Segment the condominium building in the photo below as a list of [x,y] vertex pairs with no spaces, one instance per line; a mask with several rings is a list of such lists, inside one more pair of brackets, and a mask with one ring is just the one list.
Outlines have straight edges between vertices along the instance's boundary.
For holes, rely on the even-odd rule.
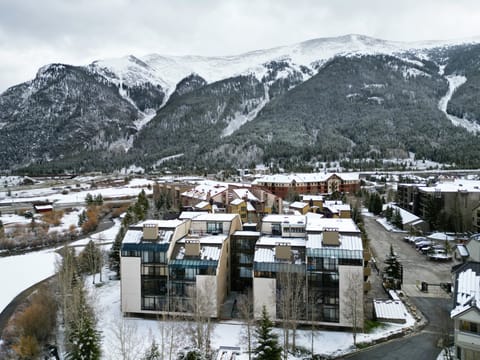
[[178,312],[189,313],[191,304],[208,294],[209,302],[208,315],[216,318],[230,288],[229,269],[230,236],[236,231],[241,229],[241,221],[237,214],[218,214],[196,213],[196,216],[182,220],[156,221],[148,221],[129,228],[123,240],[121,250],[121,306],[124,313],[156,314]]

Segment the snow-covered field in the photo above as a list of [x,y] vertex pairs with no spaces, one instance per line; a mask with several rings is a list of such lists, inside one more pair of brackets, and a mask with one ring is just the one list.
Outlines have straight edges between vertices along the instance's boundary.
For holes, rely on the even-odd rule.
[[55,274],[55,263],[58,255],[51,249],[16,256],[0,257],[0,275],[2,287],[0,294],[0,312],[19,294],[24,290],[33,285]]
[[103,198],[113,198],[136,197],[143,188],[147,194],[151,194],[151,190],[147,188],[149,184],[153,184],[153,182],[146,179],[133,179],[128,185],[116,187],[111,187],[90,189],[86,189],[78,191],[71,191],[63,195],[59,189],[48,188],[30,189],[26,190],[12,191],[9,197],[6,192],[0,192],[0,202],[5,204],[26,202],[43,201],[47,201],[62,204],[66,204],[83,202],[87,194],[89,193],[93,196],[102,195]]

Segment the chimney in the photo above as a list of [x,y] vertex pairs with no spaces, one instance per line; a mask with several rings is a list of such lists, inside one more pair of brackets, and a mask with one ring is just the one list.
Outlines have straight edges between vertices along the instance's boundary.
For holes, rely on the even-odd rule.
[[323,231],[323,239],[322,244],[325,246],[339,246],[340,242],[338,228],[324,228]]
[[143,239],[149,241],[158,240],[158,225],[154,223],[145,223],[143,226]]
[[185,240],[185,256],[190,257],[196,257],[200,256],[200,244],[199,240]]
[[279,242],[277,242],[275,248],[275,256],[277,260],[291,260],[291,248],[290,243],[286,242],[285,243]]

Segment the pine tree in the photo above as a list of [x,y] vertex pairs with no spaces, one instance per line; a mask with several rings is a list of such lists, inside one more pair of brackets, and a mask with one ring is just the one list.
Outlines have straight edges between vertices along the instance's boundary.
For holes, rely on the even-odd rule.
[[71,333],[69,341],[71,350],[67,354],[66,360],[95,360],[100,359],[101,353],[101,339],[100,332],[95,329],[95,325],[91,315],[85,311],[82,320],[76,323]]
[[143,360],[157,360],[161,359],[161,356],[159,348],[155,340],[152,340],[152,342],[150,346],[146,351],[142,359]]
[[278,336],[272,332],[273,324],[269,317],[265,306],[263,306],[262,312],[262,316],[255,330],[255,335],[257,339],[258,345],[254,350],[254,359],[259,360],[280,360],[281,358],[282,349],[278,343]]
[[385,261],[386,266],[384,270],[385,274],[384,275],[384,280],[386,288],[391,289],[399,289],[402,281],[402,267],[397,259],[397,255],[395,255],[392,244],[390,247],[390,252]]

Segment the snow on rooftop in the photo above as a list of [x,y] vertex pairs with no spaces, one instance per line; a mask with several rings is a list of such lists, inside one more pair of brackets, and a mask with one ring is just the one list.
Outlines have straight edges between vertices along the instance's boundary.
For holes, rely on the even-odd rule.
[[190,235],[177,241],[177,244],[185,243],[186,240],[197,240],[202,244],[214,244],[221,245],[226,240],[228,236],[223,234],[213,235],[205,234],[207,235],[200,236]]
[[233,189],[233,191],[238,197],[243,199],[243,198],[247,197],[247,200],[252,201],[259,201],[259,199],[248,189],[243,188],[241,189]]
[[360,233],[360,231],[355,223],[352,219],[340,218],[326,218],[308,214],[307,215],[307,221],[306,232],[317,232],[322,231],[326,228],[336,228],[341,233]]
[[455,237],[448,235],[445,233],[441,232],[437,232],[429,235],[426,237],[429,239],[437,241],[454,241],[456,240]]
[[323,196],[319,195],[312,195],[304,194],[300,196],[303,201],[311,201],[309,200],[316,201],[323,201]]
[[456,291],[455,306],[451,313],[452,318],[465,311],[473,307],[477,307],[480,311],[480,277],[475,271],[469,268],[464,271],[460,272],[457,276],[457,286]]
[[239,205],[245,201],[242,199],[235,199],[231,201],[230,204],[233,205]]
[[383,319],[389,321],[387,320],[406,322],[408,316],[408,312],[404,305],[402,301],[396,300],[386,300],[388,301],[373,299],[374,309],[377,318]]
[[319,182],[323,182],[327,180],[333,176],[337,176],[341,179],[345,181],[359,181],[359,173],[325,173],[321,172],[319,173],[308,173],[286,174],[282,174],[266,175],[255,180],[253,184],[273,183],[282,184],[289,184],[295,181],[296,183]]
[[440,182],[433,186],[419,187],[419,191],[426,192],[459,192],[480,192],[480,181],[478,180],[455,179],[454,181],[448,182]]
[[274,246],[279,243],[283,244],[287,243],[293,247],[305,247],[306,243],[306,239],[304,238],[287,238],[279,236],[262,236],[257,240],[256,245],[257,246]]
[[211,204],[207,201],[202,201],[200,202],[194,206],[194,207],[198,209],[202,209],[209,206]]
[[305,224],[307,218],[303,215],[285,215],[271,214],[266,216],[262,219],[263,224],[264,223],[268,222],[273,223],[281,223],[300,224]]
[[193,218],[192,221],[221,221],[230,222],[234,220],[235,218],[239,216],[238,214],[220,213],[202,213],[202,214]]
[[179,219],[181,220],[188,219],[192,219],[201,215],[205,214],[205,212],[195,211],[184,211],[180,214]]
[[456,247],[456,248],[458,252],[461,257],[468,257],[469,255],[469,253],[467,247],[461,244],[458,244]]
[[185,221],[177,219],[167,220],[161,220],[151,219],[139,223],[135,226],[139,226],[142,227],[145,225],[153,224],[157,226],[160,229],[168,229],[175,228],[181,225]]
[[247,202],[247,211],[250,212],[255,212],[256,210],[256,208],[249,202]]
[[275,249],[273,248],[258,248],[255,250],[254,261],[255,262],[275,262]]
[[143,231],[139,230],[127,230],[124,237],[122,241],[122,243],[129,243],[138,244],[141,242],[143,235]]
[[302,209],[308,206],[308,203],[306,203],[301,201],[297,201],[292,203],[288,206],[291,208],[293,208]]
[[229,188],[227,183],[216,182],[208,180],[203,180],[196,186],[192,189],[184,192],[180,195],[187,197],[207,201],[209,196],[213,197],[223,192]]
[[412,213],[411,213],[392,203],[388,203],[390,204],[384,204],[382,210],[386,210],[388,206],[395,210],[399,210],[402,218],[402,223],[403,225],[412,223],[417,222],[422,219]]
[[323,243],[323,233],[319,234],[307,234],[308,241],[306,243],[306,247],[309,248],[314,249],[329,248],[333,247],[337,249],[344,250],[363,250],[363,246],[361,236],[349,235],[345,235],[339,234],[340,246],[330,246],[332,245],[324,246]]

